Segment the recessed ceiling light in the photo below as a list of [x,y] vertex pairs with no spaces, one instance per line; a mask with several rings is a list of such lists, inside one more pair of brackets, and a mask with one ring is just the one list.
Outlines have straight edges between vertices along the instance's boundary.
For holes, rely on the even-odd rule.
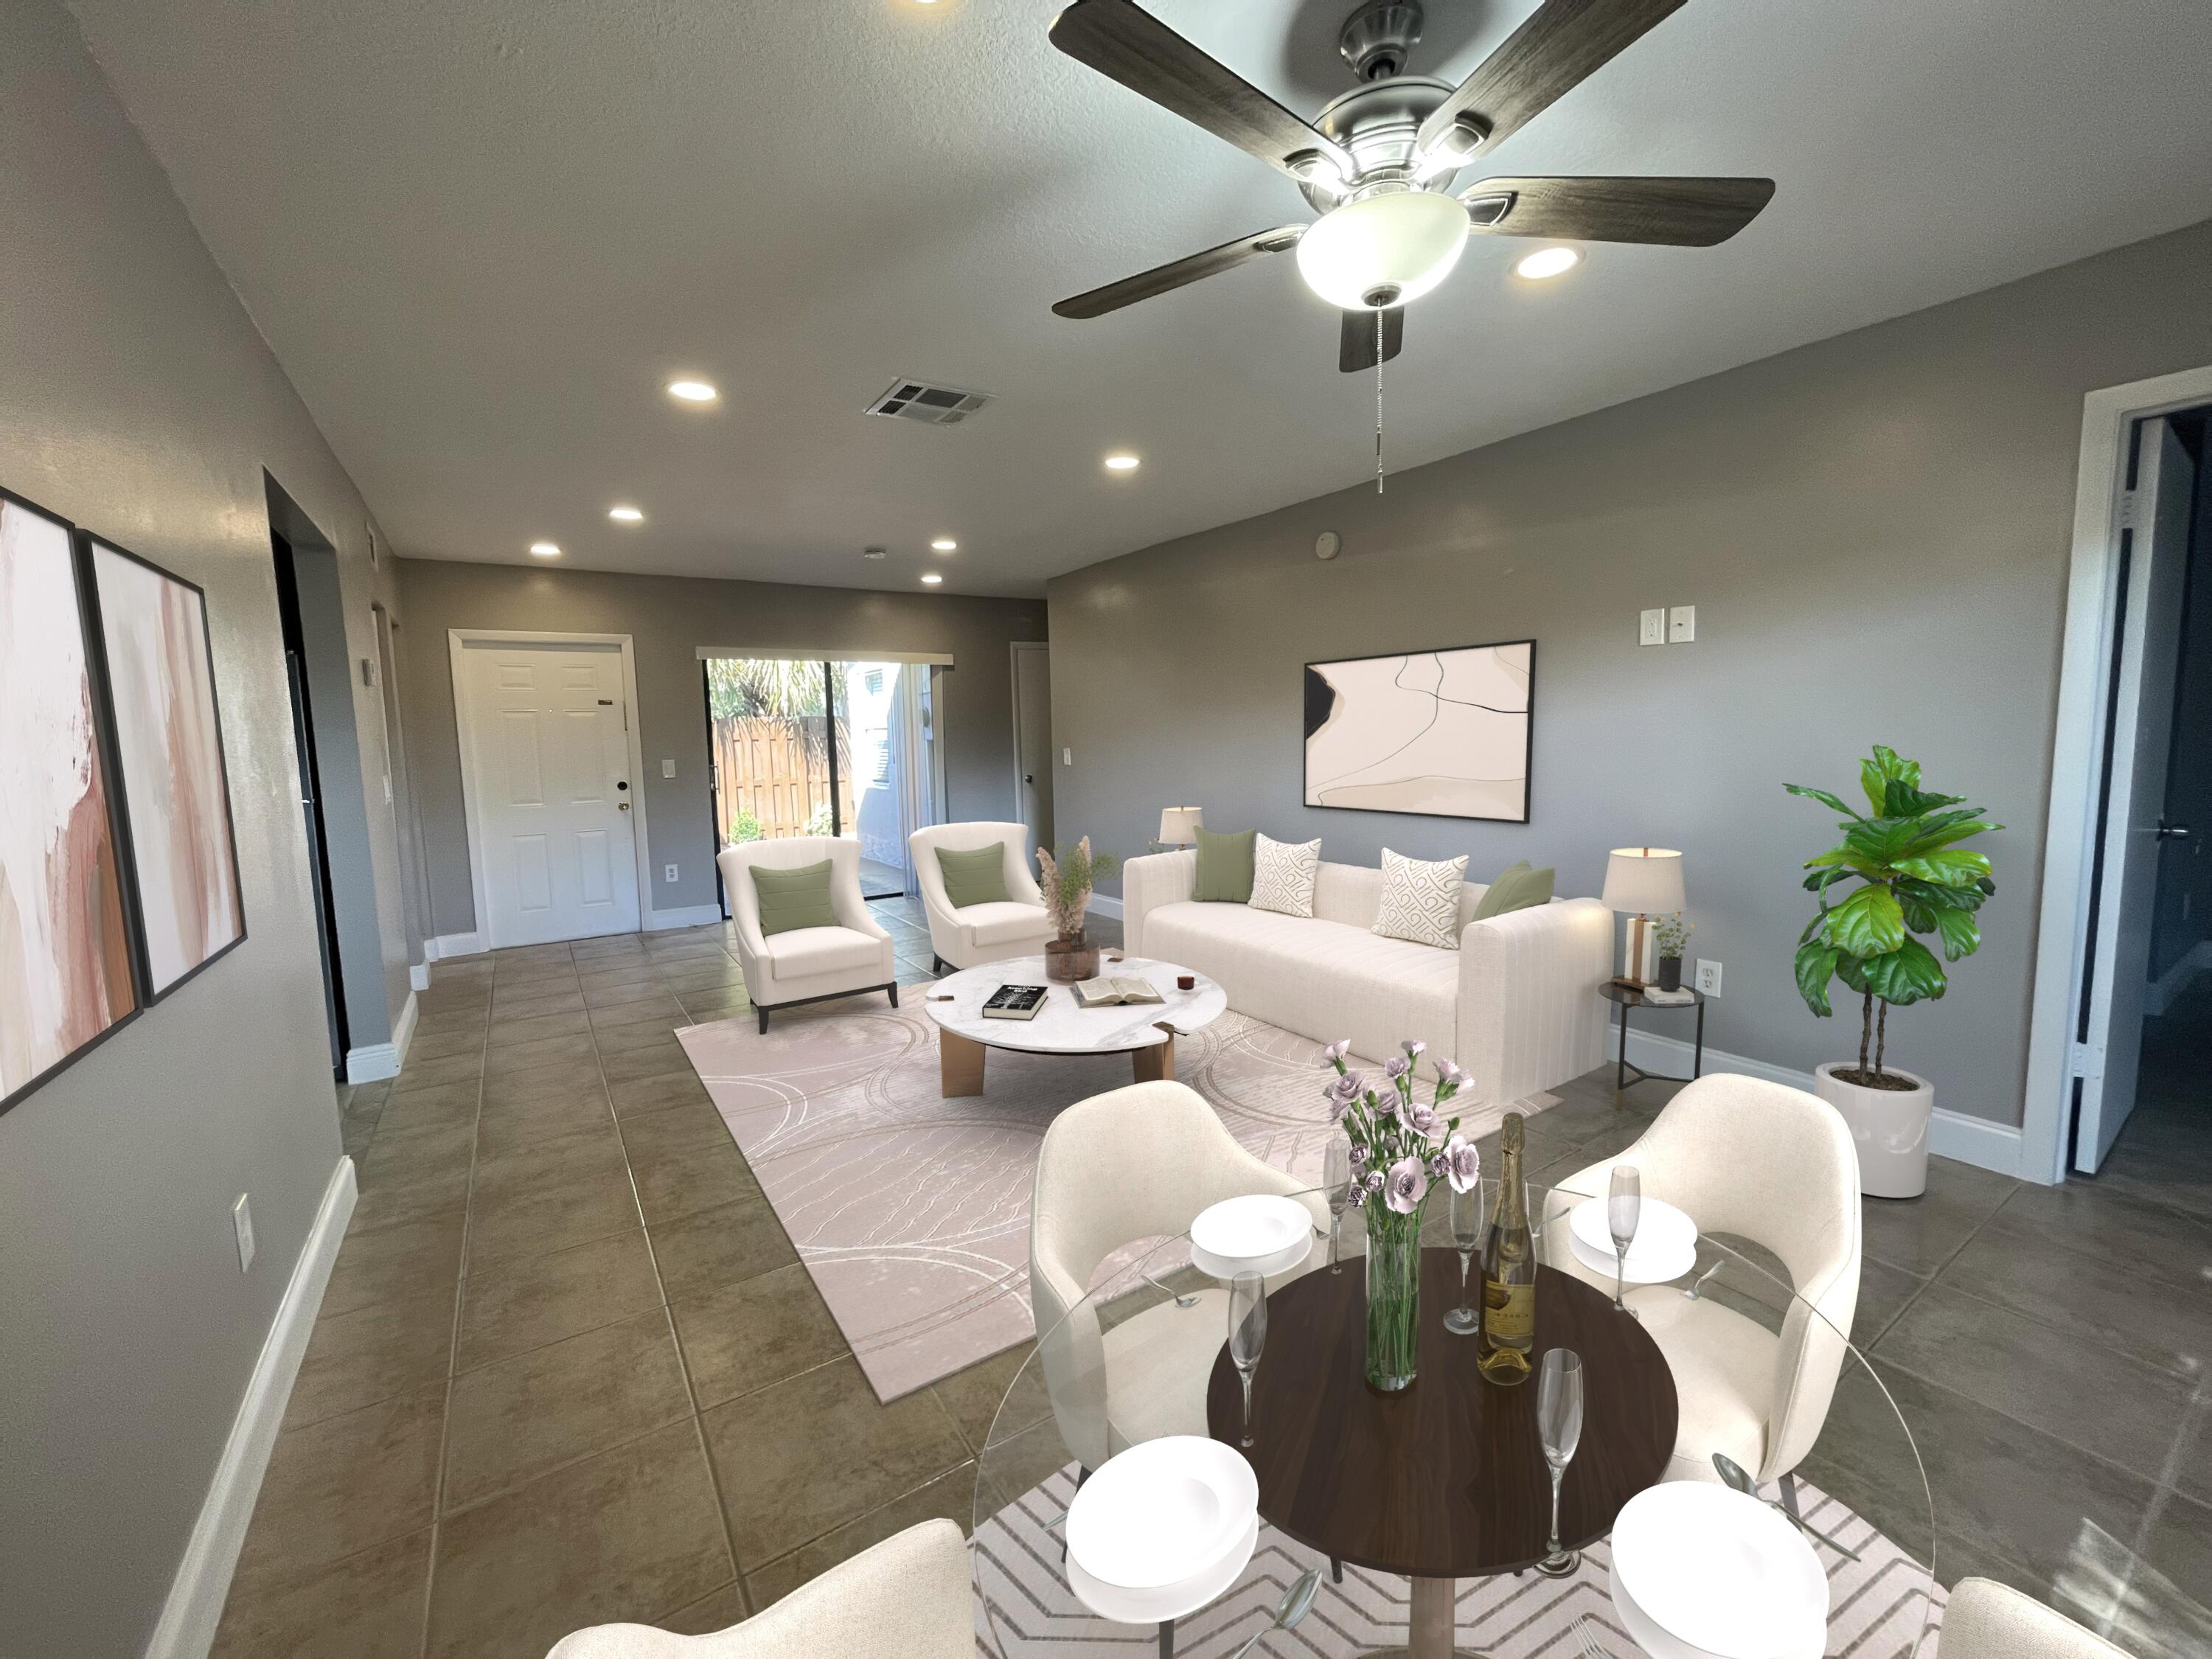
[[544,558],[556,558],[561,556],[562,550],[556,543],[542,540],[531,544],[529,550],[533,556]]
[[1119,472],[1127,472],[1135,471],[1139,464],[1139,458],[1135,454],[1125,452],[1111,453],[1106,456],[1103,464],[1108,470]]
[[923,573],[920,580],[925,584],[933,586],[941,584],[943,578],[940,573],[932,571]]
[[632,524],[642,521],[644,515],[641,510],[632,505],[617,505],[610,508],[608,517],[615,521]]
[[948,536],[940,536],[932,540],[930,546],[934,550],[942,553],[948,553],[957,550],[958,544],[957,540]]
[[878,562],[884,560],[887,555],[887,550],[884,546],[873,545],[863,548],[861,556],[866,561]]
[[669,383],[666,388],[669,395],[682,401],[702,404],[716,401],[720,396],[716,387],[710,383],[696,380],[678,380]]
[[1553,246],[1539,250],[1522,258],[1515,266],[1516,273],[1525,279],[1541,280],[1562,275],[1580,262],[1581,255],[1576,249],[1565,246]]

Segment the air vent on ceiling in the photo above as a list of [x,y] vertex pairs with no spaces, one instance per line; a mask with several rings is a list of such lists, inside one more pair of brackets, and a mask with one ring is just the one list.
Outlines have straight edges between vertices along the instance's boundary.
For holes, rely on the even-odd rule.
[[896,382],[868,408],[871,414],[941,426],[955,425],[981,408],[991,400],[988,395],[933,386],[915,380],[903,380]]

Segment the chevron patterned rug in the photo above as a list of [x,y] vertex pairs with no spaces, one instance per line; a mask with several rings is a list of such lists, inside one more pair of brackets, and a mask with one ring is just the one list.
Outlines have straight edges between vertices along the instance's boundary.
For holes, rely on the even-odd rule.
[[[1056,1659],[1147,1659],[1158,1651],[1158,1627],[1115,1625],[1088,1612],[1069,1590],[1060,1571],[1060,1539],[1042,1524],[1065,1511],[1074,1493],[1076,1468],[1071,1463],[980,1526],[975,1534],[979,1652],[988,1659],[1023,1659],[1048,1651]],[[1320,1592],[1307,1618],[1294,1631],[1269,1632],[1253,1651],[1255,1659],[1343,1659],[1405,1643],[1409,1598],[1407,1580],[1347,1566],[1340,1585],[1328,1580],[1325,1559],[1263,1523],[1253,1562],[1229,1595],[1175,1626],[1176,1659],[1227,1659],[1246,1638],[1268,1629],[1278,1599],[1298,1575],[1316,1565],[1325,1570]],[[1801,1480],[1798,1488],[1806,1520],[1858,1552],[1857,1564],[1822,1552],[1830,1566],[1831,1611],[1826,1654],[1857,1659],[1934,1659],[1943,1595],[1924,1569],[1845,1505]],[[1457,1645],[1494,1659],[1583,1659],[1582,1622],[1615,1659],[1634,1659],[1644,1651],[1628,1636],[1609,1598],[1607,1547],[1601,1543],[1584,1552],[1581,1571],[1560,1581],[1528,1574],[1461,1581],[1457,1600]]]

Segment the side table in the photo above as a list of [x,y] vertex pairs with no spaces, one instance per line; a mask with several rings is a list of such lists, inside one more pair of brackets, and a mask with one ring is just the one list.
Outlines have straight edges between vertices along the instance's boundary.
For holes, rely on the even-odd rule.
[[[1686,1083],[1701,1075],[1703,1032],[1706,994],[1691,989],[1692,1004],[1655,1004],[1649,1001],[1640,989],[1607,981],[1598,987],[1601,996],[1620,1006],[1620,1037],[1616,1072],[1616,1099],[1635,1083],[1649,1080]],[[1626,1046],[1629,1030],[1629,1010],[1645,1006],[1672,1011],[1693,1006],[1696,1014],[1692,1071],[1687,1079],[1651,1073],[1626,1060]]]

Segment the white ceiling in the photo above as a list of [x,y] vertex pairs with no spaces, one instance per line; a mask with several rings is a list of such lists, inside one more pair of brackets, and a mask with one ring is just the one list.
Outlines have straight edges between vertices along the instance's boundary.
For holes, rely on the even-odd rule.
[[[1334,370],[1337,321],[1279,257],[1088,323],[1054,319],[1052,301],[1243,233],[1310,216],[1287,179],[1052,51],[1048,0],[73,0],[89,42],[258,325],[403,554],[526,563],[531,539],[556,539],[572,566],[902,588],[937,563],[951,592],[1035,593],[1049,574],[1357,482],[1372,468],[1373,383]],[[1606,247],[1549,288],[1508,276],[1522,243],[1477,238],[1446,287],[1409,309],[1407,352],[1388,372],[1391,467],[1426,461],[2212,216],[2212,5],[2185,0],[1696,0],[1498,149],[1483,172],[1766,173],[1780,185],[1772,206],[1735,241],[1712,251]],[[1352,85],[1332,46],[1350,0],[1156,0],[1158,15],[1303,113]],[[1531,9],[1534,0],[1434,0],[1415,70],[1456,80]],[[867,417],[862,408],[898,376],[994,393],[991,408],[951,431]],[[725,404],[704,415],[672,406],[659,386],[679,372],[718,381]],[[1143,453],[1139,474],[1111,479],[1100,457],[1122,445]],[[606,520],[617,500],[649,514],[635,530]],[[963,550],[939,561],[925,544],[948,532]]]

